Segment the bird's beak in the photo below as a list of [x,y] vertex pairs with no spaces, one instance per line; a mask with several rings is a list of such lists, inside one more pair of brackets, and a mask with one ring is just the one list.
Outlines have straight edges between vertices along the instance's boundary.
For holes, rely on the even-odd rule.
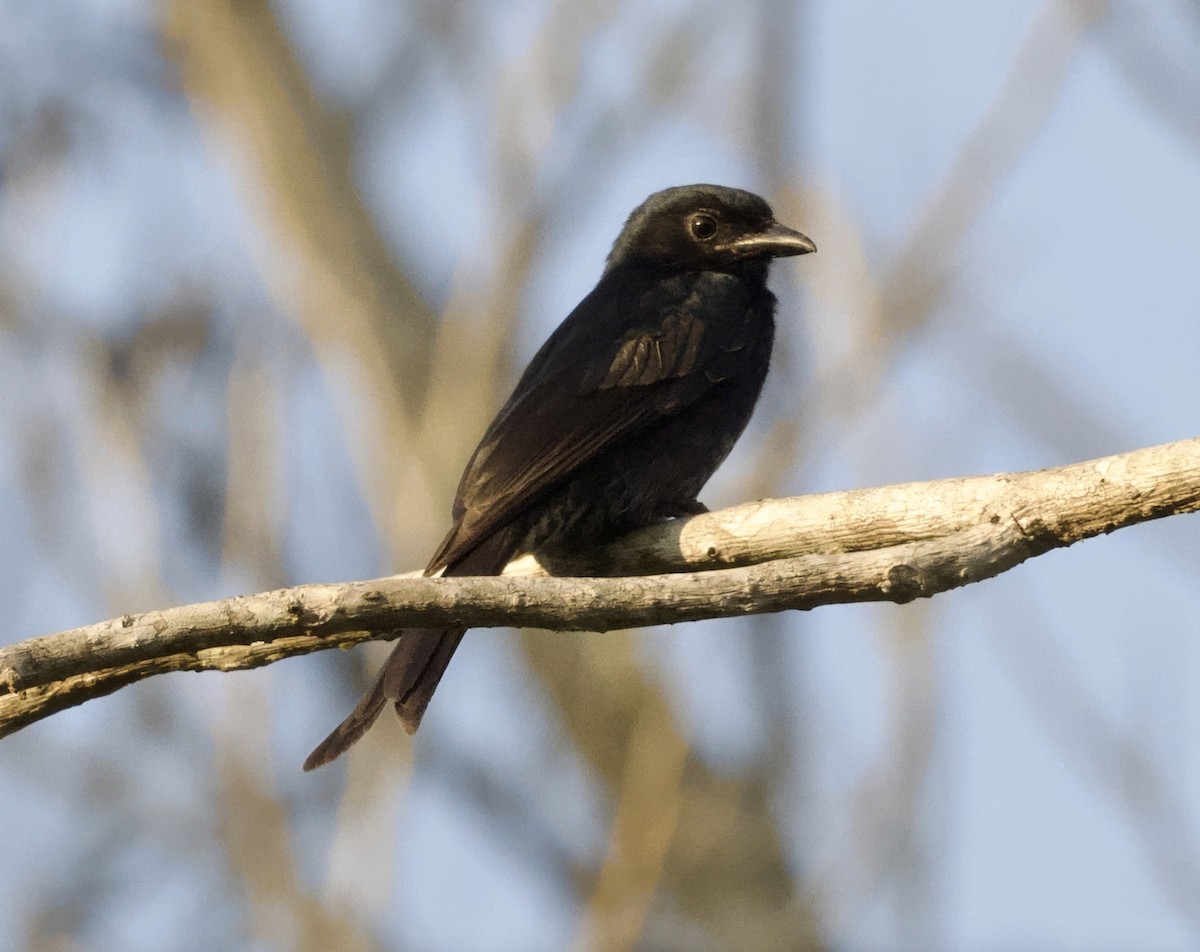
[[817,250],[815,243],[805,235],[775,221],[771,222],[757,233],[744,236],[731,243],[729,247],[740,256],[749,257],[774,257],[791,256],[811,253]]

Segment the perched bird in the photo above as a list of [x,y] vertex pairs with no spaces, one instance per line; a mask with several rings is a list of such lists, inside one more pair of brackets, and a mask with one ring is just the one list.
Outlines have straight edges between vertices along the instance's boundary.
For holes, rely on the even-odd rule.
[[[659,191],[633,211],[613,247],[600,280],[538,351],[467,464],[453,507],[453,526],[426,568],[426,575],[497,575],[515,555],[542,547],[592,544],[663,519],[705,510],[696,497],[748,423],[767,373],[773,341],[775,298],[765,285],[771,259],[816,251],[811,239],[775,221],[768,203],[750,192],[712,185],[691,185]],[[404,631],[378,678],[353,711],[305,761],[305,771],[330,762],[361,738],[390,701],[408,733],[414,733],[465,629],[414,629]]]

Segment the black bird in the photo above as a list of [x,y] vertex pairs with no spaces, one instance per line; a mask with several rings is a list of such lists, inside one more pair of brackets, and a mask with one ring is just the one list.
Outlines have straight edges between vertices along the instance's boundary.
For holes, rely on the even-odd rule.
[[[429,563],[425,575],[496,575],[515,555],[542,547],[591,544],[663,519],[705,510],[696,497],[746,427],[766,376],[773,342],[775,298],[765,285],[771,258],[815,252],[811,239],[776,222],[766,201],[750,192],[712,185],[692,185],[659,191],[634,210],[613,247],[599,282],[541,347],[474,452],[461,479],[453,509],[453,527]],[[407,732],[413,734],[465,630],[406,629],[376,681],[349,716],[305,761],[305,771],[330,762],[358,740],[391,701]]]

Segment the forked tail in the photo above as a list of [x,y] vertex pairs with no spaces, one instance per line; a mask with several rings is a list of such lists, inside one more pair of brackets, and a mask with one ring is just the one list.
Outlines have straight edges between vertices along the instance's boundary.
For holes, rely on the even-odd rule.
[[[427,707],[466,629],[410,629],[403,632],[375,682],[347,717],[306,759],[302,769],[308,771],[333,761],[360,739],[377,719],[388,702],[392,702],[406,732],[411,735],[416,732]],[[522,532],[519,526],[510,524],[492,535],[444,571],[443,575],[497,575],[514,553],[514,539],[519,540]]]
[[336,759],[362,737],[377,719],[388,702],[392,702],[406,732],[411,735],[415,733],[432,696],[466,629],[412,629],[404,631],[372,687],[365,693],[351,713],[306,759],[302,769],[309,771]]

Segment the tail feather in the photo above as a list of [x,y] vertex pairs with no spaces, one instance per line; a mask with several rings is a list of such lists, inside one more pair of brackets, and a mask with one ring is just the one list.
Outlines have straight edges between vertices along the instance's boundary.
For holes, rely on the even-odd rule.
[[385,697],[391,700],[406,732],[411,735],[416,732],[426,709],[466,629],[442,630],[419,629],[406,631],[388,659],[381,675]]
[[302,769],[309,771],[331,762],[357,742],[377,720],[388,702],[392,702],[406,732],[410,735],[415,733],[437,686],[466,630],[411,629],[404,631],[373,685],[363,696],[352,712],[306,759]]
[[387,703],[382,675],[362,697],[357,705],[341,724],[313,750],[303,764],[303,771],[310,771],[334,760],[360,739],[375,722]]
[[[410,629],[403,632],[375,682],[347,717],[306,759],[302,769],[308,771],[329,763],[347,750],[362,737],[377,719],[388,702],[392,702],[406,732],[411,735],[417,731],[427,707],[466,629]],[[444,575],[497,575],[514,553],[514,539],[520,539],[520,526],[508,526],[498,532],[445,571]]]

